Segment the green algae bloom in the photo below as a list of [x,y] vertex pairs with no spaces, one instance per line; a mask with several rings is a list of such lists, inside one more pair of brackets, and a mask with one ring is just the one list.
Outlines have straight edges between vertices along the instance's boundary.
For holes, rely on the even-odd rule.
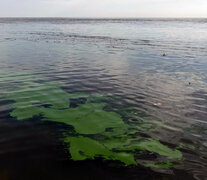
[[128,123],[122,118],[124,117],[123,113],[125,112],[125,119],[134,118],[140,119],[141,112],[135,111],[124,110],[120,113],[111,109],[107,109],[107,100],[111,101],[114,99],[104,95],[77,93],[68,93],[61,88],[62,84],[54,82],[45,82],[43,81],[39,82],[29,77],[28,77],[26,81],[22,81],[21,86],[13,90],[9,94],[9,99],[16,101],[12,105],[12,109],[10,115],[18,120],[27,120],[32,118],[35,116],[40,116],[42,121],[51,121],[61,123],[72,126],[74,128],[75,134],[71,136],[64,134],[65,138],[63,140],[67,145],[71,155],[71,159],[76,160],[94,159],[100,157],[106,160],[112,160],[119,161],[126,165],[137,165],[138,163],[135,159],[136,154],[142,153],[144,151],[157,153],[158,155],[163,156],[169,159],[182,159],[182,154],[177,149],[173,150],[162,144],[157,140],[150,138],[138,138],[138,133],[142,131],[142,129],[147,130],[153,127],[151,126],[143,120],[138,123]]

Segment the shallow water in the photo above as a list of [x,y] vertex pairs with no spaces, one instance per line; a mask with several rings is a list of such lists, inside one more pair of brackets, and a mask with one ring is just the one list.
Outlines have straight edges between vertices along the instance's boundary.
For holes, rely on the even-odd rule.
[[[207,166],[207,36],[207,19],[56,19],[0,19],[0,150],[0,179],[7,179],[84,179],[138,179],[176,179],[180,178],[195,179],[203,179],[207,178],[206,170]],[[93,149],[82,147],[78,144],[78,142],[90,144]],[[77,156],[73,155],[79,148],[81,153]],[[124,158],[118,153],[125,153],[128,158]],[[181,158],[174,152],[179,152],[182,156]],[[96,147],[97,142],[102,145]],[[135,160],[129,162],[130,157]],[[79,138],[76,142],[73,138]],[[74,116],[70,115],[74,112]]]

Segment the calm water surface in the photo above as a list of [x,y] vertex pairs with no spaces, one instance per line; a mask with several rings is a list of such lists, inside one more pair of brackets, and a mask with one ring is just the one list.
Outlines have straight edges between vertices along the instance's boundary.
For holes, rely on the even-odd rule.
[[[207,179],[207,47],[207,19],[57,19],[0,19],[0,179],[132,179]],[[141,131],[134,139],[152,138],[157,140],[170,149],[177,150],[183,154],[181,159],[166,159],[155,152],[148,151],[134,157],[139,166],[127,166],[119,162],[102,158],[88,159],[81,161],[73,161],[67,145],[62,140],[66,133],[72,133],[68,136],[74,136],[72,127],[61,122],[45,121],[39,116],[34,116],[25,120],[18,120],[17,116],[11,115],[15,110],[18,98],[26,101],[23,111],[28,111],[28,103],[36,100],[31,98],[44,84],[51,83],[61,84],[61,90],[70,94],[79,92],[91,95],[97,94],[107,96],[114,100],[107,101],[106,111],[112,111],[125,117],[124,122],[132,126],[141,121],[150,125],[150,128],[141,127]],[[168,168],[147,166],[161,162],[168,162],[173,164]],[[136,112],[137,116],[123,114],[122,110],[130,107]],[[71,98],[69,102],[75,102],[75,106],[80,105],[83,101]],[[50,95],[50,89],[55,88],[55,84],[47,87],[49,92],[44,91],[44,96]],[[59,102],[61,98],[57,95],[52,97],[55,102]],[[86,137],[91,137],[90,132]],[[97,135],[96,139],[102,138]],[[60,91],[55,89],[54,92]]]

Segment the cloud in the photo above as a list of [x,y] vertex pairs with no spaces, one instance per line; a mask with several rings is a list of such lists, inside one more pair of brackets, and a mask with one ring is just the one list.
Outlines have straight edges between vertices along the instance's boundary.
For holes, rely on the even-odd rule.
[[206,9],[207,5],[207,0],[34,0],[0,0],[0,16],[25,16],[48,17],[98,17],[207,17],[207,13]]

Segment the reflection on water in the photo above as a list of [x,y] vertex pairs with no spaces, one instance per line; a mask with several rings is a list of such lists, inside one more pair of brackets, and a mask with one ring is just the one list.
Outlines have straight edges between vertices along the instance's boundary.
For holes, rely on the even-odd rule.
[[[0,19],[0,122],[0,141],[1,151],[0,179],[26,179],[36,177],[42,177],[42,179],[61,179],[91,177],[107,179],[135,179],[139,178],[148,179],[175,179],[179,177],[184,177],[190,179],[206,179],[206,154],[207,126],[206,122],[207,110],[207,78],[206,74],[207,64],[206,60],[207,24],[205,19],[191,20],[170,20],[162,19],[152,20],[148,19],[134,20],[92,20],[48,19]],[[126,166],[123,164],[133,164],[137,162],[139,166]],[[86,160],[82,161],[72,161],[71,158],[75,160]],[[82,144],[88,143],[88,148]],[[162,56],[163,52],[167,56]]]

